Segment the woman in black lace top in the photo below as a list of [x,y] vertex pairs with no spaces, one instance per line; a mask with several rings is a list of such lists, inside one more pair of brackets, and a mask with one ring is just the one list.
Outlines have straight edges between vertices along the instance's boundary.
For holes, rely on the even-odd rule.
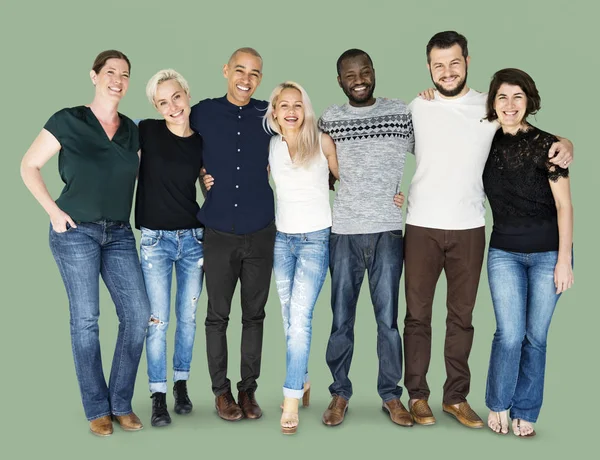
[[492,79],[487,101],[487,119],[498,120],[501,127],[495,135],[483,175],[484,188],[492,210],[494,223],[488,256],[488,275],[497,325],[493,341],[487,383],[486,404],[490,410],[488,425],[493,431],[502,434],[508,433],[508,412],[509,408],[514,435],[524,437],[535,436],[533,425],[537,420],[542,402],[546,353],[547,334],[554,309],[560,294],[573,285],[572,258],[572,238],[573,216],[570,193],[569,170],[550,163],[546,152],[557,138],[527,123],[527,116],[540,110],[540,98],[534,82],[529,75],[519,69],[504,69],[497,72]]

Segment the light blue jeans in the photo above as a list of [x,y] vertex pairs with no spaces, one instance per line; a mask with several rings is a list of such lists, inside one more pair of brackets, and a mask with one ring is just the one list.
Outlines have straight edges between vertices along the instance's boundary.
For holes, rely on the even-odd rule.
[[177,321],[173,359],[173,381],[189,379],[190,370],[196,327],[196,310],[203,283],[203,228],[170,231],[162,230],[152,230],[142,227],[141,231],[140,258],[146,289],[150,303],[151,315],[146,338],[146,349],[150,392],[167,393],[167,354],[166,337],[170,314],[172,272],[175,265],[177,289],[176,291],[175,310]]
[[275,239],[273,268],[277,289],[281,304],[284,330],[287,348],[286,361],[286,377],[283,389],[284,398],[302,398],[304,384],[308,379],[308,362],[312,332],[311,322],[315,304],[324,282],[328,268],[330,227],[322,230],[307,233],[289,234],[278,231]]
[[546,356],[547,335],[554,310],[560,294],[557,295],[554,283],[554,271],[557,261],[558,251],[534,253],[519,253],[490,248],[488,255],[488,275],[497,326],[492,345],[486,392],[486,405],[490,410],[499,412],[510,409],[510,417],[522,419],[532,423],[536,422],[542,405]]

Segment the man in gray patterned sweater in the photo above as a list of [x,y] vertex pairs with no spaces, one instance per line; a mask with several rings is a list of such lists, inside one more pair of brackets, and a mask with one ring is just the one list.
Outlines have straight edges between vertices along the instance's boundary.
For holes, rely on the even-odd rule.
[[333,223],[330,244],[330,268],[332,283],[332,298],[333,322],[326,355],[326,359],[334,380],[329,389],[333,399],[323,415],[323,422],[330,427],[343,422],[352,390],[352,385],[348,377],[354,348],[354,328],[356,308],[362,282],[366,270],[377,324],[377,350],[379,361],[378,392],[383,402],[382,408],[389,414],[392,421],[400,426],[413,426],[412,418],[399,399],[403,390],[398,384],[402,377],[402,346],[397,324],[399,285],[403,262],[402,209],[395,205],[395,195],[399,192],[407,152],[413,152],[414,136],[411,116],[406,105],[399,100],[374,97],[375,73],[371,58],[363,50],[351,49],[343,53],[337,61],[338,82],[348,99],[348,104],[328,107],[319,121],[319,128],[332,137],[336,144],[340,175],[340,184],[333,205]]

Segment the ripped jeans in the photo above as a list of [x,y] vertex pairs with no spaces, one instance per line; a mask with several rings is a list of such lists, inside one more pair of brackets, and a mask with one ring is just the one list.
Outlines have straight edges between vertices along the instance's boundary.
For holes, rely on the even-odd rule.
[[294,234],[277,232],[275,241],[273,269],[281,305],[284,331],[286,339],[286,377],[283,389],[284,398],[302,398],[304,385],[308,380],[308,363],[312,332],[312,319],[314,307],[326,277],[329,263],[329,247],[330,227],[313,232]]
[[189,379],[190,370],[196,327],[196,310],[203,283],[203,228],[170,231],[162,230],[152,230],[141,227],[142,236],[140,247],[140,259],[144,280],[150,303],[151,315],[146,338],[146,349],[150,392],[167,393],[167,374],[166,337],[170,314],[172,274],[175,265],[176,283],[175,313],[177,320],[173,359],[173,381]]

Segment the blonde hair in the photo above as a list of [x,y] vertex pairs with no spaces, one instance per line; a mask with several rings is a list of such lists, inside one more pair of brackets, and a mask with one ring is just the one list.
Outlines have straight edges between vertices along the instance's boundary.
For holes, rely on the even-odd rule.
[[295,89],[300,92],[303,104],[304,114],[304,120],[299,132],[297,139],[297,147],[293,162],[297,165],[306,165],[319,155],[321,149],[320,144],[320,133],[318,129],[315,113],[308,95],[302,86],[295,82],[291,81],[285,81],[277,86],[270,95],[267,111],[263,118],[263,126],[266,131],[270,131],[282,135],[282,131],[278,122],[274,117],[274,113],[280,94],[286,89]]
[[183,76],[176,71],[172,69],[163,69],[156,73],[148,82],[146,88],[146,95],[151,104],[155,107],[155,103],[154,99],[156,95],[157,89],[160,84],[166,81],[173,80],[177,81],[188,96],[190,95],[189,86],[187,82]]

